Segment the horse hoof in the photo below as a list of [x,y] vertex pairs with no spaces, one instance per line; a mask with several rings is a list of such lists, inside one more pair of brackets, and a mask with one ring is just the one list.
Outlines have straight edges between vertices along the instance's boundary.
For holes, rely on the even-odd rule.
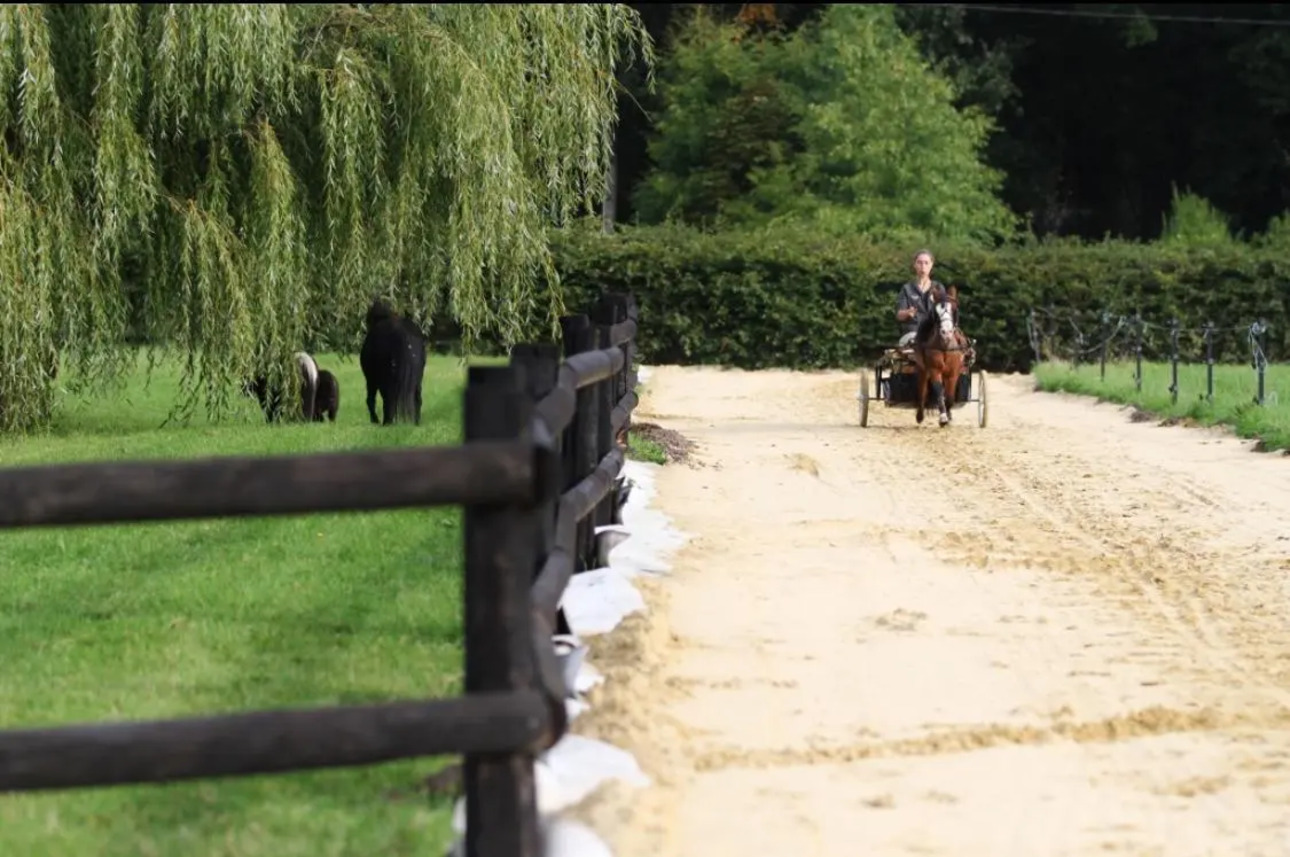
[[950,421],[948,417],[942,414],[939,418],[939,425],[944,428]]
[[916,423],[921,424],[924,420],[924,415],[921,411],[916,414]]

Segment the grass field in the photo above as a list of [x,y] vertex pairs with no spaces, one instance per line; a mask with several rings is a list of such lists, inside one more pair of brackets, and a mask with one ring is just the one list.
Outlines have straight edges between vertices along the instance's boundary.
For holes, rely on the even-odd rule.
[[[1072,370],[1069,363],[1042,363],[1032,370],[1041,389],[1094,396],[1108,401],[1133,405],[1162,419],[1172,417],[1207,425],[1230,425],[1240,437],[1260,439],[1267,450],[1290,449],[1290,365],[1268,365],[1265,371],[1265,403],[1261,406],[1254,403],[1257,386],[1255,371],[1248,365],[1215,365],[1213,402],[1206,402],[1206,365],[1179,365],[1178,402],[1172,404],[1169,389],[1171,381],[1170,364],[1143,362],[1142,392],[1135,390],[1133,362],[1107,364],[1105,381],[1100,377],[1100,368],[1095,362]],[[1280,402],[1280,393],[1286,393],[1286,402]]]
[[[452,695],[460,692],[462,602],[459,509],[446,509],[12,531],[0,534],[0,727],[43,726],[90,720],[147,718]],[[421,855],[442,853],[450,838],[450,802],[415,793],[416,783],[447,760],[415,760],[366,768],[176,784],[12,795],[0,798],[0,854],[27,857],[178,855],[229,856]],[[266,426],[251,399],[246,399],[246,421],[212,426],[199,414],[188,427],[158,428],[175,399],[178,366],[159,366],[146,390],[141,372],[118,394],[68,404],[50,435],[0,441],[0,466],[57,461],[283,453],[460,442],[462,365],[454,358],[433,357],[426,372],[423,425],[382,428],[369,425],[358,361],[320,354],[318,363],[338,375],[342,403],[337,424]]]

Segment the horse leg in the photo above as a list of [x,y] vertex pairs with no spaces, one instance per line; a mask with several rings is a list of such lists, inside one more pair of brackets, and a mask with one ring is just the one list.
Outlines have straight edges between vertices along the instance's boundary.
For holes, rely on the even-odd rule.
[[918,373],[918,387],[916,417],[916,423],[921,424],[925,417],[925,405],[927,396],[928,380],[928,373],[924,370],[920,369]]
[[961,366],[956,366],[951,369],[947,383],[947,387],[949,392],[945,399],[945,419],[946,423],[952,422],[952,413],[956,401],[961,373]]
[[383,420],[383,425],[391,425],[395,423],[397,416],[397,412],[399,403],[397,385],[393,383],[389,383],[382,388]]
[[937,371],[932,382],[932,388],[936,399],[938,410],[938,419],[939,425],[943,427],[948,421],[945,410],[945,387],[944,383],[945,377],[943,371]]
[[372,378],[368,378],[368,416],[372,417],[372,425],[376,425],[380,422],[377,418],[377,384]]

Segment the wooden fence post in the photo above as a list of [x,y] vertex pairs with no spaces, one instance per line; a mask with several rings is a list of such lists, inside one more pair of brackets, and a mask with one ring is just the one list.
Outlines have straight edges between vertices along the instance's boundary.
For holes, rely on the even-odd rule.
[[[625,346],[625,374],[627,391],[635,391],[638,381],[635,365],[637,358],[637,341],[640,329]],[[629,293],[624,296],[626,318],[635,320],[639,326],[639,311],[633,294]],[[623,430],[623,441],[625,447],[628,443],[630,432],[631,418],[629,418]]]
[[[597,427],[596,416],[601,384],[592,384],[577,391],[575,416],[566,435],[565,475],[566,481],[563,490],[568,491],[593,472],[599,461],[597,454]],[[579,353],[598,350],[598,334],[587,315],[581,314],[574,316],[565,316],[560,319],[564,340],[565,359]],[[577,524],[575,572],[593,569],[596,565],[593,516],[589,515]]]
[[[593,320],[599,332],[600,348],[616,347],[624,353],[624,367],[604,382],[598,432],[601,458],[613,451],[618,441],[618,434],[612,426],[613,411],[626,394],[628,365],[627,350],[623,345],[612,345],[610,330],[614,325],[627,319],[627,303],[623,295],[603,292],[594,310]],[[595,509],[596,527],[618,523],[618,483],[615,479],[610,490]]]
[[[523,506],[468,506],[465,510],[465,688],[466,694],[537,687],[537,672],[534,660],[530,600],[534,556],[538,551],[536,509],[530,504]],[[510,754],[467,754],[462,764],[467,822],[465,849],[466,857],[537,857],[541,848],[536,805],[535,754],[528,751]],[[487,367],[469,367],[464,406],[465,441],[504,440],[530,437],[531,404],[525,390],[523,366]]]
[[[511,350],[511,364],[522,366],[526,377],[527,393],[534,406],[557,386],[561,358],[558,344],[517,344]],[[565,489],[565,475],[558,468],[556,472],[542,472],[539,478],[547,480],[539,485],[540,494],[537,500],[539,554],[535,559],[532,573],[534,581],[554,548],[560,497]],[[565,431],[554,436],[556,461],[563,467],[567,450],[564,444],[569,432]],[[557,608],[554,631],[558,634],[571,633],[562,607]]]
[[[594,414],[594,432],[596,452],[595,458],[597,463],[612,451],[615,441],[611,419],[615,403],[616,379],[612,375],[594,385],[597,392]],[[612,305],[607,302],[607,296],[603,294],[593,309],[592,319],[594,327],[595,345],[596,350],[605,350],[611,347],[610,331],[613,315]],[[589,516],[591,530],[594,538],[595,528],[609,524],[612,520],[609,511],[613,500],[612,491],[595,504]],[[598,555],[593,561],[598,564]]]
[[[582,333],[589,324],[587,315],[566,315],[559,319],[561,329],[563,358],[566,360],[578,353],[582,343]],[[578,436],[576,431],[577,417],[575,410],[575,417],[565,429],[562,436],[564,475],[563,491],[567,491],[575,485],[579,478],[576,472],[575,462]]]
[[[638,383],[637,374],[634,367],[636,360],[638,331],[624,345],[624,395],[630,393],[634,394]],[[639,315],[634,295],[628,293],[622,296],[622,306],[623,318],[636,321],[639,326]],[[621,440],[625,457],[630,444],[630,432],[634,411],[633,407],[621,429]],[[613,505],[612,522],[616,524],[622,524],[622,501],[619,495],[620,484],[616,483],[614,488],[615,494]]]

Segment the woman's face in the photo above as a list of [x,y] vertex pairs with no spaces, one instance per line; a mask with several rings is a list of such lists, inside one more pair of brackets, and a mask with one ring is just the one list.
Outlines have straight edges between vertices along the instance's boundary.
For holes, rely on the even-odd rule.
[[920,278],[929,277],[933,266],[933,262],[929,254],[921,253],[913,260],[913,269],[916,275]]

